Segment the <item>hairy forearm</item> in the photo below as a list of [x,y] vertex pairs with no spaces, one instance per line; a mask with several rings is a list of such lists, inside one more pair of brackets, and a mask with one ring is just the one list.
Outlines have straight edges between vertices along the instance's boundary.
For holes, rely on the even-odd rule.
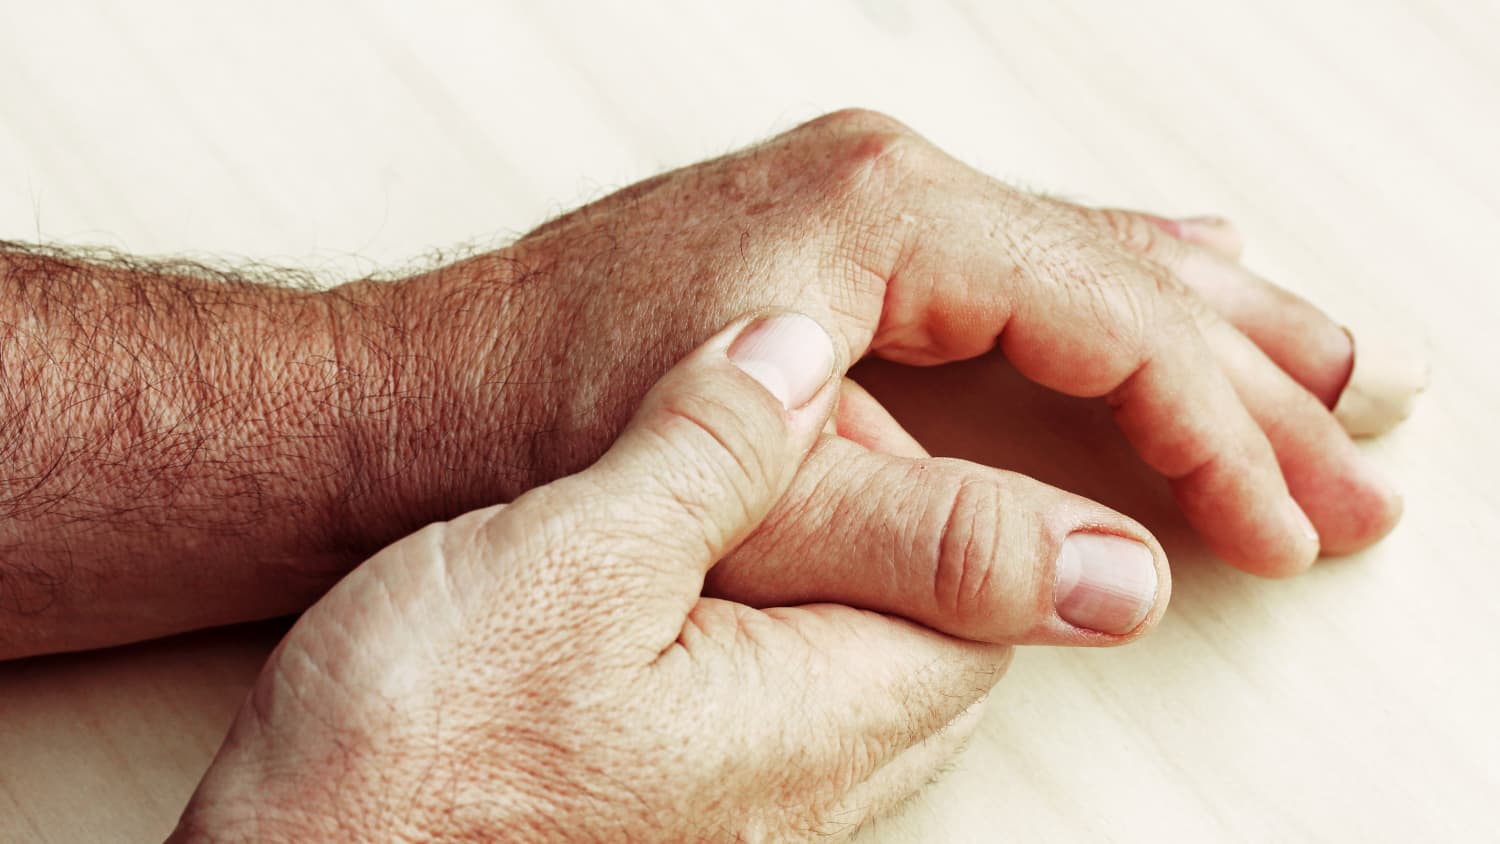
[[[421,524],[514,495],[526,480],[509,457],[531,422],[511,408],[509,383],[524,379],[505,369],[509,281],[504,261],[478,259],[420,278],[399,282],[360,282],[322,292],[257,282],[196,267],[84,261],[58,252],[0,244],[0,657],[90,647],[300,609],[359,559]],[[472,318],[475,305],[487,316],[482,326]]]

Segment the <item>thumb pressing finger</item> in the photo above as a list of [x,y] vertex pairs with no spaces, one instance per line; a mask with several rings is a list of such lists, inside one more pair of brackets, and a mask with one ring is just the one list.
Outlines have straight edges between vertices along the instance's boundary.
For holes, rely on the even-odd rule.
[[685,615],[700,595],[705,572],[753,530],[784,491],[830,415],[837,398],[836,366],[843,366],[826,331],[815,320],[798,313],[778,313],[735,323],[710,339],[662,377],[646,396],[636,415],[609,451],[592,467],[566,481],[584,493],[574,500],[607,502],[582,528],[609,555],[578,554],[579,565],[599,565],[603,558],[614,571],[627,566],[635,576],[602,578],[618,600],[620,588],[636,588],[646,593],[629,597],[642,603],[665,601]]

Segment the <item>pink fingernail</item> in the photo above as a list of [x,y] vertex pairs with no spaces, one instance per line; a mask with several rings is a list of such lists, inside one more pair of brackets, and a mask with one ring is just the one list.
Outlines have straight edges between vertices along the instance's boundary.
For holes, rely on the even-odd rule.
[[803,314],[789,313],[762,318],[748,325],[731,345],[727,353],[729,360],[763,386],[788,410],[799,408],[812,399],[832,375],[834,353],[831,338],[817,322]]
[[1065,539],[1056,563],[1055,604],[1059,616],[1074,626],[1110,634],[1128,633],[1141,623],[1154,604],[1158,585],[1153,554],[1144,544],[1116,535],[1076,531]]

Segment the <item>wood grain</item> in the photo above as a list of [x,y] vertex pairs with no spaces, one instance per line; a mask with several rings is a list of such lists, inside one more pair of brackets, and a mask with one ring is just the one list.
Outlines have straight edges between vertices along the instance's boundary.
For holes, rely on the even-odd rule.
[[[868,830],[867,841],[1282,840],[1311,841],[1500,840],[1500,662],[1495,655],[1500,562],[1491,533],[1500,523],[1500,395],[1492,346],[1500,305],[1494,257],[1500,238],[1500,7],[1488,2],[1092,2],[586,3],[259,4],[11,3],[0,11],[0,236],[111,244],[134,252],[245,256],[342,275],[419,259],[435,247],[500,241],[567,207],[654,172],[734,148],[825,110],[857,104],[889,111],[996,176],[1091,202],[1231,216],[1250,236],[1248,263],[1356,325],[1377,325],[1427,347],[1435,380],[1405,427],[1368,447],[1406,492],[1407,518],[1384,544],[1291,581],[1255,581],[1209,559],[1094,405],[1045,394],[991,359],[925,372],[870,365],[860,374],[934,450],[1019,469],[1122,508],[1160,532],[1174,561],[1174,605],[1155,636],[1117,652],[1026,650],[995,695],[980,735],[950,773],[903,813]],[[0,841],[151,841],[168,831],[280,626],[261,624],[105,652],[0,664]]]

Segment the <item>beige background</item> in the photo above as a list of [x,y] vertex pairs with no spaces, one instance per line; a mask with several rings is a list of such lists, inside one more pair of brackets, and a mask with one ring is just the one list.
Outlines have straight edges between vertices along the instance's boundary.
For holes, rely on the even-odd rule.
[[[135,252],[236,256],[313,268],[334,278],[416,259],[436,247],[501,241],[561,210],[662,169],[728,150],[831,108],[856,104],[887,110],[996,176],[1093,202],[1231,215],[1250,236],[1249,263],[1356,325],[1383,325],[1429,350],[1435,382],[1405,427],[1369,447],[1408,494],[1406,521],[1378,548],[1289,582],[1259,582],[1208,560],[1093,406],[1028,389],[995,360],[915,376],[888,367],[864,373],[933,448],[1021,469],[1103,499],[1147,521],[1167,541],[1177,581],[1171,612],[1150,640],[1110,653],[1028,649],[996,693],[980,737],[951,773],[902,816],[875,826],[870,841],[1109,840],[1500,840],[1500,658],[1496,658],[1500,452],[1493,433],[1500,411],[1494,345],[1500,310],[1500,8],[1490,2],[994,2],[339,4],[25,3],[0,4],[0,236],[109,244]],[[272,623],[106,652],[0,664],[0,840],[73,842],[158,840],[169,829],[281,624]],[[960,384],[937,417],[930,398]]]

